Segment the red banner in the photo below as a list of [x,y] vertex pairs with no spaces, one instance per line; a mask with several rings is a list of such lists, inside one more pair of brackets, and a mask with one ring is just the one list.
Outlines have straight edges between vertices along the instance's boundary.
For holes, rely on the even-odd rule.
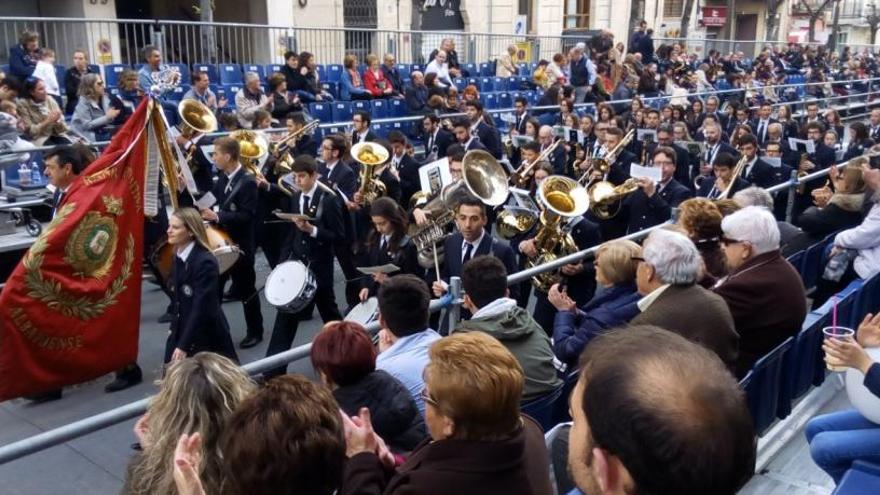
[[723,27],[727,21],[727,6],[704,6],[702,9],[702,24],[707,27]]
[[0,298],[0,401],[51,390],[92,379],[136,361],[140,315],[144,212],[143,194],[146,173],[148,113],[154,108],[146,98],[133,115],[117,133],[104,153],[82,172],[68,190],[53,220],[36,240],[7,281]]

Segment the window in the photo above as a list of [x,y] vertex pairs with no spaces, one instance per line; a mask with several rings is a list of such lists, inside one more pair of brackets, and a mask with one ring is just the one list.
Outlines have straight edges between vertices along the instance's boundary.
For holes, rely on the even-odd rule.
[[663,16],[669,18],[681,18],[683,12],[684,4],[684,0],[665,0],[663,10]]
[[579,28],[589,28],[589,22],[590,0],[565,0],[564,29]]

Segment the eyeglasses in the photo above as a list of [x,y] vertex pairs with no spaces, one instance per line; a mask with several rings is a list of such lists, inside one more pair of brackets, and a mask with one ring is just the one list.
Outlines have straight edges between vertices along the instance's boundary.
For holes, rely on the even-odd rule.
[[420,393],[420,397],[424,402],[433,406],[434,407],[439,407],[437,401],[433,398],[431,396],[428,392],[426,388],[423,388],[421,392]]
[[721,236],[719,240],[722,244],[726,245],[744,243],[749,243],[749,241],[733,239],[725,236]]

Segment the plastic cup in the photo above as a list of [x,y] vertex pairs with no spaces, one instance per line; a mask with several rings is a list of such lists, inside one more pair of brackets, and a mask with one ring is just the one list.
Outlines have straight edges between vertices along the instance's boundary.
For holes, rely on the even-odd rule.
[[[854,337],[855,331],[851,328],[836,326],[838,327],[824,327],[822,331],[825,339],[842,339]],[[826,361],[826,367],[829,371],[836,372],[841,372],[846,370],[847,366],[836,366],[832,365]]]

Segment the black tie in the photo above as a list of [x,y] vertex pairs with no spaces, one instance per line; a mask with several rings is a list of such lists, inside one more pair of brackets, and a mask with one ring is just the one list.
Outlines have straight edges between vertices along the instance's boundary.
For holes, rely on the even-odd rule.
[[310,205],[310,197],[307,195],[303,195],[303,201],[301,214],[307,214],[307,211]]
[[470,260],[472,256],[473,246],[471,243],[465,243],[466,245],[465,252],[462,260],[462,264],[463,264]]
[[55,209],[59,208],[58,207],[61,203],[64,197],[65,193],[64,191],[60,191],[57,200],[55,204]]

